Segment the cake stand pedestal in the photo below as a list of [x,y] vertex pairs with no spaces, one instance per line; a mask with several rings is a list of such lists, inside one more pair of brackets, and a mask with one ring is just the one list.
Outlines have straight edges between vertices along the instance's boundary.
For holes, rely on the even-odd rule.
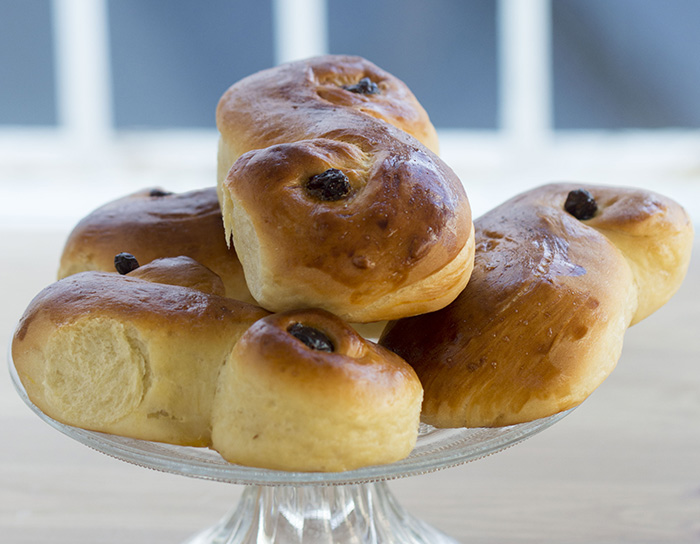
[[237,543],[260,543],[264,542],[329,544],[342,543],[378,543],[457,544],[457,542],[436,529],[407,513],[395,499],[385,482],[336,486],[247,486],[240,500],[238,507],[214,526],[187,540],[185,544]]
[[113,457],[139,466],[170,473],[246,486],[238,505],[232,512],[218,523],[187,540],[185,544],[237,544],[242,543],[277,544],[457,544],[454,540],[406,512],[388,489],[386,480],[423,474],[454,466],[485,457],[514,445],[542,431],[566,416],[570,411],[528,423],[498,428],[460,429],[438,429],[421,424],[417,445],[407,458],[388,465],[372,466],[346,472],[328,473],[284,472],[229,464],[217,453],[206,448],[192,448],[133,439],[91,431],[65,425],[48,417],[31,402],[18,377],[10,356],[9,367],[12,382],[23,401],[45,422],[78,442]]

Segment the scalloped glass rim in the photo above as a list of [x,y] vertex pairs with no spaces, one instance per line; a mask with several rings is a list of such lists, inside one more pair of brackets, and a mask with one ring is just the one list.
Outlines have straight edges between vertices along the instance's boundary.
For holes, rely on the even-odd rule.
[[214,449],[186,447],[135,439],[92,431],[66,425],[50,418],[31,402],[17,374],[10,351],[8,355],[8,364],[12,382],[22,400],[44,421],[67,436],[97,451],[126,462],[154,470],[197,478],[244,485],[341,485],[367,483],[427,473],[454,466],[485,457],[514,445],[546,429],[570,413],[573,409],[531,422],[498,428],[478,428],[438,429],[421,423],[417,445],[407,458],[391,464],[366,467],[350,471],[333,473],[305,472],[287,472],[249,467],[228,463]]

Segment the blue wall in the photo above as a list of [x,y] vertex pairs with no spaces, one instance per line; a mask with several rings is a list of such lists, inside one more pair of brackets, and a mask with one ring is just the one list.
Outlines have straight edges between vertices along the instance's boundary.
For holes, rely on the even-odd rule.
[[612,129],[669,127],[700,128],[700,3],[696,0],[553,0],[553,33],[554,117],[556,126],[564,129],[597,128]]
[[[700,108],[697,103],[700,78],[700,0],[552,0],[553,118],[557,129],[619,129],[669,127],[700,128]],[[214,108],[222,92],[237,79],[273,64],[274,39],[271,0],[202,0],[198,2],[175,0],[108,0],[115,125],[119,128],[214,128]],[[407,82],[439,128],[496,129],[498,121],[498,52],[496,0],[328,0],[329,45],[331,52],[363,55]],[[50,0],[0,0],[0,125],[52,125],[56,124],[55,73]]]
[[228,87],[242,77],[273,65],[273,34],[271,4],[267,1],[254,1],[239,3],[228,0],[205,0],[201,2],[174,2],[170,0],[111,0],[109,7],[115,125],[119,128],[148,127],[152,128],[185,127],[213,127],[215,106],[219,98]]
[[21,125],[53,125],[57,122],[56,109],[53,46],[52,17],[50,0],[0,0],[0,124]]
[[492,0],[383,0],[329,0],[329,46],[332,53],[358,54],[374,62],[406,82],[428,112],[434,124],[444,128],[457,128],[496,129],[498,124],[498,87],[497,70],[496,3]]

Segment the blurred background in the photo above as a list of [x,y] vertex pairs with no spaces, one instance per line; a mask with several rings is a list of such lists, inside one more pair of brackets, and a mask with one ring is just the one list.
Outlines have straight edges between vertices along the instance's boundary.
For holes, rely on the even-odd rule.
[[279,63],[323,53],[361,54],[405,81],[424,105],[440,134],[443,157],[462,178],[477,215],[527,187],[561,179],[647,187],[679,199],[697,220],[700,203],[700,42],[700,3],[695,0],[291,0],[0,0],[0,225],[9,228],[69,226],[101,203],[144,187],[158,185],[176,191],[214,185],[216,145],[215,106],[225,89],[243,76]]

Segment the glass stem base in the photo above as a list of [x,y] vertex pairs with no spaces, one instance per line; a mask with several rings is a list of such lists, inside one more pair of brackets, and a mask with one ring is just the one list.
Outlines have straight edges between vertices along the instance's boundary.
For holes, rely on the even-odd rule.
[[237,507],[217,524],[189,539],[185,544],[283,544],[339,544],[343,543],[362,544],[458,544],[454,540],[406,512],[396,500],[385,482],[336,486],[247,486]]

